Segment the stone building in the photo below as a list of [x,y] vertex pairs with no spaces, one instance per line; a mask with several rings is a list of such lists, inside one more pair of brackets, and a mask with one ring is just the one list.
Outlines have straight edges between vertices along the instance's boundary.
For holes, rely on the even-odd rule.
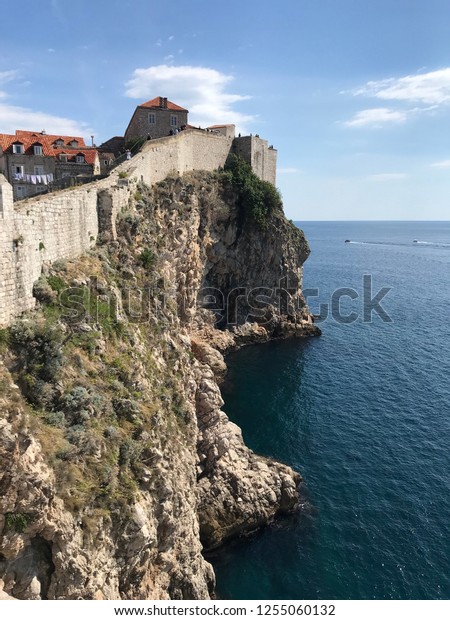
[[6,177],[13,187],[14,200],[47,192],[52,185],[67,177],[92,176],[100,173],[100,165],[97,150],[93,147],[87,147],[82,137],[55,135],[50,135],[45,132],[37,132],[17,130],[14,135],[6,134],[0,134],[0,171]]
[[129,147],[138,140],[144,138],[160,138],[171,135],[176,131],[187,125],[188,119],[188,110],[170,101],[164,97],[157,97],[137,106],[135,111],[125,132],[125,144]]
[[267,141],[260,138],[258,135],[254,136],[240,136],[235,138],[233,142],[232,151],[251,165],[253,171],[260,179],[268,181],[276,186],[276,176],[277,152],[272,145],[270,147]]

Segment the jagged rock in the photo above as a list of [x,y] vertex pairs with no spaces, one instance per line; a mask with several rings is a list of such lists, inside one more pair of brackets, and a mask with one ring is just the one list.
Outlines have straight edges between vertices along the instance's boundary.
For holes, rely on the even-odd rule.
[[[45,338],[22,347],[22,364],[18,365],[13,344],[6,348],[0,375],[0,596],[31,599],[209,599],[216,584],[213,569],[203,556],[201,549],[218,547],[228,539],[260,527],[297,506],[300,475],[287,466],[256,455],[244,445],[240,429],[227,418],[218,385],[227,370],[223,355],[242,345],[267,341],[271,338],[317,334],[301,292],[302,264],[310,251],[302,233],[286,221],[281,211],[273,212],[263,228],[243,216],[237,195],[223,188],[218,175],[197,173],[166,180],[162,185],[151,189],[139,186],[139,218],[132,211],[117,222],[117,241],[66,264],[58,276],[65,284],[88,290],[92,302],[77,323],[63,315],[57,320],[63,339],[58,352],[47,346]],[[52,410],[35,412],[29,408],[19,387],[35,386],[52,393]],[[42,373],[56,354],[66,356],[52,376]],[[42,299],[55,311],[55,297],[45,289]],[[73,400],[74,389],[86,398]],[[36,355],[34,366],[24,352]]]

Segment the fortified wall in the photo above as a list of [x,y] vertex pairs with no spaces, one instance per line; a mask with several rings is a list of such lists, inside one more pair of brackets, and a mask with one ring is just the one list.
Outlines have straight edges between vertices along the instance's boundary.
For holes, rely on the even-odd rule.
[[242,154],[247,161],[255,165],[255,173],[265,180],[275,183],[276,150],[266,148],[268,143],[256,137],[237,138],[192,130],[187,130],[174,136],[148,141],[136,156],[117,167],[108,178],[76,188],[72,188],[13,203],[12,187],[0,173],[0,326],[7,326],[20,314],[35,307],[33,284],[41,275],[43,266],[60,259],[73,258],[94,247],[99,237],[115,238],[115,223],[118,213],[127,208],[136,190],[136,185],[140,180],[150,185],[162,180],[172,173],[180,173],[195,170],[213,170],[224,166],[230,151]]

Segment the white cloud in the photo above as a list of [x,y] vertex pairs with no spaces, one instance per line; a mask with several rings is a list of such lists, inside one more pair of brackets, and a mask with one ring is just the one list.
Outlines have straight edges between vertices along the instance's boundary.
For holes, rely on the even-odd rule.
[[359,111],[351,120],[344,122],[344,125],[348,127],[369,127],[378,128],[387,123],[401,123],[405,122],[411,112],[411,111],[394,110],[389,108],[373,108]]
[[441,169],[449,169],[450,167],[450,159],[446,160],[444,160],[431,164],[431,167]]
[[53,48],[48,48],[47,51],[49,53],[55,53],[56,50]]
[[168,41],[171,41],[175,38],[174,35],[172,35],[168,37]]
[[93,134],[92,129],[85,123],[79,122],[74,120],[24,108],[0,103],[0,117],[2,120],[2,133],[14,134],[16,129],[31,130],[40,131],[44,129],[49,133],[55,134],[78,135],[84,136]]
[[369,180],[376,181],[388,181],[395,180],[393,181],[402,180],[408,178],[409,175],[405,173],[382,173],[378,174],[374,174],[369,176]]
[[164,61],[167,63],[172,63],[174,60],[174,55],[170,54],[164,57]]
[[166,96],[172,101],[189,109],[190,113],[189,122],[195,125],[206,126],[219,123],[233,123],[237,125],[237,130],[243,133],[247,132],[246,125],[254,120],[254,116],[244,114],[233,109],[233,105],[241,101],[249,99],[248,96],[228,93],[227,89],[233,77],[210,68],[198,66],[174,66],[168,64],[136,69],[127,83],[125,94],[129,97],[145,100],[158,96]]
[[[23,107],[3,102],[9,97],[9,93],[2,90],[0,92],[0,107],[1,131],[4,133],[14,134],[16,129],[41,131],[45,129],[47,133],[85,136],[94,133],[87,123]],[[0,84],[9,82],[20,77],[19,73],[14,70],[0,72]],[[29,81],[16,82],[23,86],[27,86],[31,84]]]
[[15,79],[18,76],[18,72],[15,70],[7,70],[9,71],[4,71],[0,72],[0,84],[4,84]]
[[444,68],[440,70],[397,78],[392,78],[376,81],[370,81],[363,87],[352,92],[355,95],[360,95],[372,97],[385,100],[398,101],[415,102],[432,105],[438,105],[450,102],[450,68]]

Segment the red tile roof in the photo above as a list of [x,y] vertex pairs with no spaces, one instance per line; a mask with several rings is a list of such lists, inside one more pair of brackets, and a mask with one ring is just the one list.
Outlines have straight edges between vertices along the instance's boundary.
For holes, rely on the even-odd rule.
[[[68,155],[68,161],[75,161],[76,154],[83,154],[87,164],[94,164],[96,156],[97,150],[94,148],[86,146],[83,138],[78,136],[67,136],[61,135],[43,134],[36,132],[21,130],[16,130],[15,135],[4,134],[0,134],[0,147],[5,151],[12,152],[12,145],[16,143],[21,143],[24,147],[25,154],[33,155],[33,145],[42,145],[43,156],[57,157],[64,152]],[[64,145],[58,146],[54,143],[59,140],[62,140]],[[71,146],[72,141],[77,141],[77,146]]]
[[66,148],[57,148],[52,150],[51,155],[59,159],[59,155],[66,154],[68,162],[76,162],[76,155],[84,155],[85,161],[88,164],[93,165],[96,160],[97,151],[95,148],[73,149],[70,150]]
[[24,130],[16,130],[16,136],[22,138],[26,138],[32,140],[37,140],[42,142],[43,140],[52,144],[57,140],[63,140],[65,144],[69,145],[70,142],[75,140],[78,142],[78,146],[82,147],[86,146],[83,137],[77,136],[52,135],[50,134],[30,131]]
[[167,101],[167,106],[164,106],[164,98],[160,97],[155,97],[155,98],[139,105],[139,107],[159,109],[168,109],[174,111],[179,111],[188,112],[188,110],[168,100]]

